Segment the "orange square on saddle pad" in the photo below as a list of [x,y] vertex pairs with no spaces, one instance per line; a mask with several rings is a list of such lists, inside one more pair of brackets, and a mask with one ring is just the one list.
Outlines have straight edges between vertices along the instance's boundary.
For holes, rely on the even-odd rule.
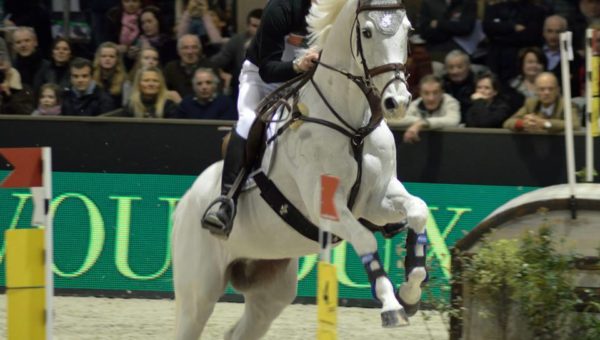
[[332,220],[337,221],[339,220],[339,216],[335,204],[335,194],[339,185],[339,178],[334,176],[326,175],[321,175],[321,212],[320,210],[321,217]]

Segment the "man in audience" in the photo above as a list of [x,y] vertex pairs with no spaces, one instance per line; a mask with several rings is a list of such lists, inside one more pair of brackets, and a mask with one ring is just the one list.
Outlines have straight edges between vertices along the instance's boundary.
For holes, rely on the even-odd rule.
[[194,91],[192,87],[192,80],[195,70],[200,67],[213,67],[212,63],[203,55],[200,41],[197,35],[189,34],[185,34],[178,39],[177,45],[179,60],[173,60],[166,65],[164,72],[168,89],[177,92],[181,98],[189,95],[193,95]]
[[21,76],[21,80],[24,85],[29,86],[37,93],[39,89],[46,81],[46,77],[50,66],[50,62],[42,58],[41,53],[37,50],[38,44],[37,38],[33,29],[29,27],[18,27],[13,33],[12,37],[13,48],[16,53],[14,66],[19,72]]
[[396,121],[392,120],[388,120],[389,125],[408,127],[403,136],[403,141],[407,143],[414,143],[420,141],[419,132],[423,129],[438,129],[446,127],[457,127],[460,121],[460,105],[458,101],[448,94],[444,93],[441,81],[437,76],[429,75],[422,78],[419,85],[420,93],[421,97],[413,101],[409,106],[405,117]]
[[464,112],[467,112],[471,105],[471,96],[475,91],[475,82],[474,84],[475,75],[471,68],[469,56],[460,50],[453,50],[445,57],[445,70],[446,74],[443,77],[443,87],[447,93],[459,101],[462,113],[460,122],[464,122]]
[[71,87],[64,93],[62,112],[63,115],[85,116],[95,116],[114,110],[112,98],[102,88],[98,87],[92,79],[92,65],[91,61],[81,58],[75,58],[70,64],[70,71]]
[[422,0],[421,5],[418,27],[419,32],[422,38],[426,39],[428,52],[431,54],[432,60],[442,62],[445,55],[450,51],[460,47],[455,38],[468,36],[474,30],[477,17],[477,5],[476,1],[470,0]]
[[220,68],[232,75],[231,76],[231,81],[229,85],[230,92],[235,100],[237,99],[239,80],[238,80],[241,69],[246,56],[246,52],[251,40],[255,35],[260,23],[263,10],[261,9],[254,9],[248,14],[246,24],[247,24],[246,31],[234,35],[222,48],[220,52],[210,58],[216,67]]
[[195,95],[186,96],[179,105],[175,115],[176,118],[210,119],[225,120],[237,120],[237,112],[233,100],[229,97],[218,94],[217,90],[219,83],[219,79],[212,69],[206,68],[200,68],[195,71],[193,79],[193,86]]
[[[547,72],[543,72],[537,76],[535,83],[536,97],[529,98],[521,109],[503,123],[503,127],[514,131],[558,133],[564,131],[564,102],[559,93],[560,87],[557,78],[553,73]],[[574,131],[581,127],[578,115],[577,108],[572,105],[572,119]]]
[[[542,48],[548,62],[546,69],[555,74],[560,84],[562,85],[562,74],[560,50],[560,34],[568,30],[567,19],[557,15],[553,15],[546,18],[544,22],[543,31],[544,44]],[[575,97],[579,95],[579,83],[577,70],[579,69],[582,63],[580,56],[574,53],[574,60],[570,64],[571,91],[573,96]]]

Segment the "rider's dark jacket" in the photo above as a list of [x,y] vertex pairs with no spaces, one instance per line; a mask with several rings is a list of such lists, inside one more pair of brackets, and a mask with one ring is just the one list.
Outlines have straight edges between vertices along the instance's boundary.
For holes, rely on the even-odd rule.
[[252,41],[247,52],[246,59],[250,61],[259,68],[259,73],[263,81],[268,83],[277,82],[284,82],[298,75],[294,70],[292,61],[282,61],[282,57],[285,49],[286,38],[289,34],[293,34],[303,36],[307,36],[306,14],[307,16],[311,4],[311,0],[270,0],[265,8],[256,36]]

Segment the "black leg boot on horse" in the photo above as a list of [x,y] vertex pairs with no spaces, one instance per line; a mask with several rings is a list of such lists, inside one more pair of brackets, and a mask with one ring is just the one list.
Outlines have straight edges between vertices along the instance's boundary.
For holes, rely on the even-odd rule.
[[[226,239],[231,232],[237,208],[237,200],[244,183],[238,183],[245,180],[246,175],[240,172],[245,169],[246,161],[246,152],[247,140],[241,136],[233,129],[228,144],[223,166],[221,189],[221,196],[216,199],[209,207],[202,218],[202,227],[209,230],[213,235]],[[218,209],[213,209],[214,204],[220,204]]]

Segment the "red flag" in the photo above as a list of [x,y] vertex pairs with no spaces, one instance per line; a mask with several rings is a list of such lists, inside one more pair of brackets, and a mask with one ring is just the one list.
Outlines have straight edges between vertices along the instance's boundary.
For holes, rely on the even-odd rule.
[[321,175],[321,216],[331,220],[338,221],[339,219],[338,213],[335,205],[334,198],[336,192],[339,184],[339,178],[337,177],[326,175]]
[[13,170],[0,185],[0,187],[9,188],[17,188],[38,187],[42,187],[42,148],[0,148],[0,154],[13,166]]

